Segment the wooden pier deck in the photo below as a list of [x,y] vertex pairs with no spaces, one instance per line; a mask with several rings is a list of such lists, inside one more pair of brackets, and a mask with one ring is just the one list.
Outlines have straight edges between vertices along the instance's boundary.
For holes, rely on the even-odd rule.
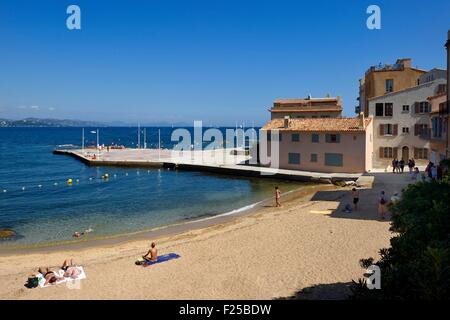
[[147,149],[113,149],[109,151],[104,150],[97,154],[96,149],[74,150],[66,150],[54,150],[54,154],[66,155],[74,157],[87,165],[94,166],[144,167],[161,167],[182,170],[199,171],[220,174],[239,176],[282,179],[287,180],[309,182],[330,183],[340,180],[356,180],[363,174],[337,173],[325,173],[271,168],[245,164],[250,158],[242,149],[225,149],[194,151],[187,151],[181,152],[169,150]]

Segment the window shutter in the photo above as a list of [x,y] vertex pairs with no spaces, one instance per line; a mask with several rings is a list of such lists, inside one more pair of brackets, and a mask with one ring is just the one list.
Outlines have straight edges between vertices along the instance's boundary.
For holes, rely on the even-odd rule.
[[379,135],[382,136],[384,135],[384,124],[380,124],[379,129]]
[[419,105],[420,107],[419,102],[415,102],[414,105],[415,112],[416,114],[420,113],[420,111],[419,107]]
[[393,135],[396,136],[398,135],[398,124],[394,124],[393,127]]
[[382,158],[384,158],[384,149],[385,148],[381,147],[379,149],[379,156],[380,160]]
[[428,159],[428,149],[424,148],[423,151],[423,157],[424,159]]
[[414,147],[414,158],[417,159],[418,157],[418,152],[417,148]]
[[419,133],[418,124],[415,124],[414,127],[414,134],[416,137]]
[[396,159],[398,158],[398,148],[396,147],[394,148],[393,149],[393,158]]

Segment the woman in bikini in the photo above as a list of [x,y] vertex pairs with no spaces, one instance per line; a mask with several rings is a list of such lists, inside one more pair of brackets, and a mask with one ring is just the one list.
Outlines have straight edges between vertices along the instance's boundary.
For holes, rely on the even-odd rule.
[[76,266],[73,262],[72,258],[69,262],[69,260],[65,260],[61,268],[64,272],[64,274],[62,277],[60,276],[53,270],[48,267],[42,268],[44,267],[40,267],[38,271],[42,274],[45,280],[44,286],[48,284],[52,284],[51,285],[55,284],[59,281],[65,280],[63,279],[65,278],[69,278],[76,279],[81,273],[81,272]]
[[44,286],[48,284],[52,284],[50,285],[56,284],[57,280],[58,281],[64,280],[64,277],[61,277],[56,274],[55,271],[52,270],[48,267],[44,268],[40,267],[38,271],[42,274],[45,280]]
[[70,263],[69,260],[65,260],[62,266],[62,270],[64,270],[64,277],[69,278],[76,279],[81,273],[80,269],[79,268],[78,269],[76,264],[74,264],[73,259],[70,259]]

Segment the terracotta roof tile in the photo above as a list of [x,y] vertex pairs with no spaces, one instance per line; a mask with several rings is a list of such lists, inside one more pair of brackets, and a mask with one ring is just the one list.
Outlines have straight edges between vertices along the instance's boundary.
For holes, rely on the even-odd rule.
[[[274,130],[276,129],[286,131],[301,131],[324,132],[361,132],[366,131],[360,125],[360,118],[307,118],[303,119],[289,119],[289,127],[284,129],[284,119],[274,119],[265,124],[262,128],[262,130]],[[365,128],[369,124],[371,120],[370,118],[365,118]]]
[[269,111],[277,113],[278,112],[287,112],[285,113],[294,112],[302,112],[300,113],[309,112],[341,112],[342,110],[342,108],[341,107],[325,108],[320,108],[316,107],[316,108],[293,109],[285,108],[273,108]]

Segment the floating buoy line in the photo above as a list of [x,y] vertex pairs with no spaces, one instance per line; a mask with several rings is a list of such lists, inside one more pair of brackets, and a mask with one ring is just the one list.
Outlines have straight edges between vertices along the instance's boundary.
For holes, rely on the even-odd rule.
[[[82,182],[85,181],[89,184],[92,184],[94,182],[105,183],[110,181],[110,173],[105,173],[98,177],[90,177],[85,179],[73,178],[68,178],[65,182],[61,181],[50,182],[48,184],[40,184],[29,186],[24,186],[13,188],[0,188],[0,194],[8,194],[15,191],[21,193],[25,192],[29,192],[35,188],[42,190],[46,188],[47,186],[51,187],[51,186],[56,187],[60,185],[60,184],[66,187],[73,187],[77,185],[82,185]],[[115,173],[112,176],[115,180],[122,176]],[[141,176],[141,170],[136,170],[136,176]],[[125,172],[124,177],[128,177],[130,172]],[[151,173],[151,170],[147,170],[146,173],[149,174]],[[159,172],[162,170],[158,168],[157,171]]]

